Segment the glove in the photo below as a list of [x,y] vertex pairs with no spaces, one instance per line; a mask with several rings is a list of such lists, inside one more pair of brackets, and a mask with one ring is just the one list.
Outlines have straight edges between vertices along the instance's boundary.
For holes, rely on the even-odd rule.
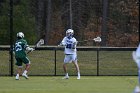
[[72,49],[75,49],[78,42],[77,41],[73,43]]
[[34,48],[27,47],[26,50],[28,51],[27,54],[35,50]]
[[66,44],[62,43],[61,43],[57,46],[66,46]]
[[35,50],[34,48],[30,48],[29,52],[30,50],[31,52]]
[[72,49],[75,49],[76,47],[76,45],[74,45],[73,44]]

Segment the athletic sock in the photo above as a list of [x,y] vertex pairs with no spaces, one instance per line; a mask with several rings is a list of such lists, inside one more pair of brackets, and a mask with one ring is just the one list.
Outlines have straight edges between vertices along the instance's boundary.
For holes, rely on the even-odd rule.
[[80,72],[78,72],[78,76],[80,76]]
[[66,73],[65,76],[68,76],[68,73]]
[[19,77],[19,74],[15,75]]

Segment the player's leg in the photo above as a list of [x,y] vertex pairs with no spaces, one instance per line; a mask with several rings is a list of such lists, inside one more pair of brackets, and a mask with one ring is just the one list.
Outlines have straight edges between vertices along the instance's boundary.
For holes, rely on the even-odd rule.
[[67,65],[66,67],[67,63],[64,63],[63,66],[64,71],[65,75],[66,76],[62,79],[68,79],[69,77],[67,70]]
[[23,76],[27,79],[29,78],[27,74],[30,68],[30,60],[26,57],[24,58],[23,59],[24,64],[26,64],[25,69],[22,75]]
[[75,62],[77,61],[73,62],[77,72],[77,79],[80,79],[80,72],[79,67],[77,62]]
[[15,78],[16,80],[20,80],[20,78],[19,78],[22,72],[22,62],[20,58],[16,58],[16,65],[18,66],[17,70],[17,74]]
[[69,77],[67,70],[67,63],[68,63],[70,59],[69,55],[65,55],[63,66],[63,68],[65,75],[63,79],[68,79]]
[[72,57],[73,63],[76,69],[77,73],[77,79],[80,79],[80,71],[79,66],[77,62],[77,55],[72,55]]
[[16,77],[15,78],[16,80],[20,80],[20,76],[22,72],[22,66],[18,66],[17,71]]

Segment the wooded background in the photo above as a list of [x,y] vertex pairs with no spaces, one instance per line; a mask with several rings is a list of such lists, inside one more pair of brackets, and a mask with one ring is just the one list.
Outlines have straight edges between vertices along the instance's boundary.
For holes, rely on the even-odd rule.
[[[72,28],[74,31],[74,37],[76,37],[78,41],[81,41],[96,38],[94,37],[98,36],[102,37],[103,42],[102,40],[101,46],[114,47],[135,47],[138,45],[139,41],[139,5],[138,0],[13,0],[13,17],[12,15],[13,21],[13,33],[14,42],[16,39],[16,33],[20,31],[21,31],[25,34],[25,38],[26,38],[29,44],[33,44],[40,38],[44,38],[45,40],[45,44],[48,45],[58,45],[62,39],[65,35],[65,31],[69,28]],[[10,22],[9,23],[10,18],[10,9],[9,0],[0,0],[0,45],[10,45],[10,26],[9,28]],[[79,45],[84,46],[96,46],[95,42],[91,41],[87,41],[89,42],[84,42],[79,44]]]

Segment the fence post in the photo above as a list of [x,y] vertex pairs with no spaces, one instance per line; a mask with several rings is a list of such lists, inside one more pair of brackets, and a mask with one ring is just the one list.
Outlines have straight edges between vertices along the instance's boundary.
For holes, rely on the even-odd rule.
[[97,76],[99,76],[99,48],[97,48]]
[[56,54],[57,48],[55,48],[55,56],[54,54],[55,60],[55,68],[54,66],[55,71],[54,75],[56,76]]

